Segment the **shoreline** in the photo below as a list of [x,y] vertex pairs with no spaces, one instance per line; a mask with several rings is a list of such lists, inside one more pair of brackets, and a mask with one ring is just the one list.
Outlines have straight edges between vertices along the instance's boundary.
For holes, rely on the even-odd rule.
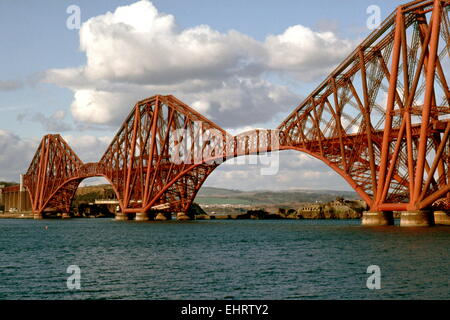
[[[196,215],[194,219],[190,220],[344,220],[342,219],[360,220],[360,217],[347,217],[343,218],[333,217],[300,217],[285,216],[276,214],[262,215],[254,215],[246,213],[242,214],[204,214]],[[0,219],[34,219],[33,213],[6,213],[0,214]],[[93,219],[110,218],[114,219],[114,217],[104,216],[97,217],[93,216],[89,217],[81,217],[77,216],[77,217],[64,218],[64,220],[69,219]],[[43,218],[46,220],[58,220],[63,218],[52,216],[54,217]]]
[[27,212],[23,212],[25,213],[0,213],[0,219],[33,219],[33,213]]

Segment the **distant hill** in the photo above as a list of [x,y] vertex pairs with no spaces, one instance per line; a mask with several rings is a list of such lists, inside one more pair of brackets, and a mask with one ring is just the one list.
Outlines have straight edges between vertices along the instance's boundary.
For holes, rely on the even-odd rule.
[[[348,191],[324,190],[296,190],[274,191],[267,190],[251,191],[245,191],[211,187],[202,187],[199,191],[194,201],[199,204],[221,204],[244,205],[273,205],[312,202],[328,202],[333,201],[339,197],[350,200],[361,199],[356,192]],[[87,200],[92,201],[96,198],[114,198],[114,194],[110,185],[98,185],[92,186],[78,187],[75,200]]]
[[112,190],[112,189],[111,185],[107,184],[99,184],[101,185],[83,186],[79,187],[76,192],[76,195],[83,195],[91,193],[98,193],[102,196],[106,189],[107,190]]
[[318,201],[323,202],[329,202],[334,200],[339,197],[347,199],[361,199],[356,192],[348,191],[324,190],[296,190],[274,191],[248,191],[232,190],[220,188],[206,187],[202,187],[196,197],[194,202],[201,204],[232,204],[255,205],[281,204],[305,202],[314,202]]
[[220,196],[233,195],[242,194],[243,192],[244,191],[237,190],[220,188],[210,187],[202,187],[199,191],[197,196],[215,196],[219,195]]

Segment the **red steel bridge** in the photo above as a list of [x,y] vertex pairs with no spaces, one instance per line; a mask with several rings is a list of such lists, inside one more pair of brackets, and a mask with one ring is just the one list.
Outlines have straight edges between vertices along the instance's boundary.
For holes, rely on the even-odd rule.
[[402,222],[406,225],[418,217],[427,220],[428,210],[448,210],[450,202],[449,140],[450,128],[450,98],[449,83],[450,57],[449,0],[420,0],[401,5],[373,32],[274,130],[255,130],[233,136],[173,96],[156,96],[137,102],[98,163],[84,163],[58,134],[44,136],[24,178],[24,182],[36,217],[51,209],[67,213],[76,190],[82,179],[101,175],[110,182],[116,194],[123,217],[134,213],[137,219],[145,220],[149,213],[161,211],[172,212],[186,212],[206,178],[220,163],[232,157],[282,150],[298,150],[321,160],[343,177],[368,205],[370,209],[363,219],[366,224],[392,224],[392,211],[403,211]]

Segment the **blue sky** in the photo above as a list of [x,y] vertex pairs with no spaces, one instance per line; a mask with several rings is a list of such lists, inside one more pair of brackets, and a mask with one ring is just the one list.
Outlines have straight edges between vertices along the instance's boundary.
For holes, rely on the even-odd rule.
[[[208,115],[233,132],[253,126],[275,127],[326,75],[358,42],[369,34],[366,9],[371,5],[379,5],[382,20],[402,1],[361,0],[325,1],[268,1],[155,0],[150,3],[157,11],[157,18],[172,15],[175,22],[163,30],[172,41],[178,41],[185,30],[197,30],[200,25],[208,26],[207,35],[219,34],[223,42],[220,48],[230,58],[216,65],[212,60],[208,74],[200,76],[201,81],[207,82],[222,77],[221,81],[227,84],[227,94],[235,92],[238,97],[249,95],[241,105],[216,107],[208,92],[190,94],[180,88],[190,81],[188,72],[199,73],[199,66],[186,67],[187,77],[182,84],[171,79],[174,89],[194,107],[206,110]],[[132,74],[124,76],[131,81],[126,86],[108,73],[100,89],[97,84],[103,80],[86,77],[86,85],[73,84],[78,78],[68,73],[67,69],[81,67],[99,74],[106,70],[97,70],[92,65],[92,60],[101,59],[108,61],[104,51],[97,50],[95,42],[86,45],[94,58],[88,61],[86,50],[80,50],[80,30],[70,30],[65,26],[69,15],[66,10],[70,4],[80,6],[82,24],[94,17],[100,17],[98,24],[108,26],[105,14],[121,6],[129,6],[136,1],[50,1],[2,0],[0,4],[0,37],[2,44],[0,52],[0,140],[5,152],[14,141],[17,157],[4,155],[0,159],[0,179],[16,179],[17,174],[26,170],[34,150],[30,151],[44,134],[55,131],[64,135],[84,161],[94,161],[100,157],[108,141],[118,128],[122,114],[128,112],[137,97],[150,96],[160,92],[150,92],[155,88],[172,89],[147,78],[146,87],[139,87]],[[328,54],[323,46],[315,49],[323,52],[325,71],[318,72],[310,62],[319,63],[321,58],[308,56],[298,58],[298,66],[285,64],[277,46],[284,36],[302,49],[305,44],[298,44],[292,35],[319,36],[325,32],[332,33],[332,47],[328,48],[331,53],[339,51],[333,59],[326,59]],[[245,56],[244,61],[250,64],[261,57],[254,52],[262,49],[271,57],[264,65],[256,76],[244,68],[239,79],[249,82],[244,89],[234,87],[237,79],[219,68]],[[252,101],[266,94],[279,96],[278,104],[283,105],[272,118],[269,109],[257,119],[250,119],[251,110],[246,112],[244,103],[264,104],[271,100]],[[87,99],[98,105],[99,112],[117,113],[117,117],[105,120],[94,119],[91,111],[87,112],[83,105]],[[106,90],[109,98],[122,103],[110,110],[99,97],[100,90]],[[225,176],[232,177],[234,168],[224,168],[212,181],[225,181]],[[243,52],[235,55],[228,46],[245,41]],[[331,183],[332,187],[348,189],[338,176]],[[165,71],[150,65],[145,65],[148,74]],[[284,183],[280,177],[279,188],[308,186]],[[107,45],[115,41],[114,34],[108,34],[103,39]],[[330,179],[329,168],[320,167],[325,180]],[[73,98],[76,93],[89,92],[93,95]],[[281,52],[287,58],[301,54],[293,52]],[[116,85],[120,87],[116,100],[112,92]],[[222,95],[225,89],[219,86],[213,89]],[[303,26],[293,30],[289,35],[286,30],[297,25]],[[298,155],[285,161],[297,163]],[[244,187],[250,190],[262,181]],[[66,70],[62,75],[51,70]],[[176,27],[175,36],[168,30]],[[229,34],[230,30],[236,30],[238,35]],[[169,71],[176,72],[178,64]],[[195,48],[195,54],[203,49]],[[222,187],[231,187],[225,182]],[[122,40],[128,36],[121,34]],[[236,114],[240,115],[237,123]],[[236,171],[235,175],[244,174]]]

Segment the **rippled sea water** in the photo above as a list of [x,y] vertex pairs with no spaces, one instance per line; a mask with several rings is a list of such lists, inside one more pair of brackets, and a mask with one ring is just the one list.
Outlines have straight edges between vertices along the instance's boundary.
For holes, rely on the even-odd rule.
[[[369,228],[360,226],[360,220],[213,220],[178,222],[117,222],[110,219],[29,220],[0,219],[0,299],[449,299],[450,227],[414,228],[386,227]],[[366,286],[368,265],[378,265],[381,269],[381,290],[369,290]],[[68,265],[78,265],[81,269],[81,290],[69,290],[66,285]]]

